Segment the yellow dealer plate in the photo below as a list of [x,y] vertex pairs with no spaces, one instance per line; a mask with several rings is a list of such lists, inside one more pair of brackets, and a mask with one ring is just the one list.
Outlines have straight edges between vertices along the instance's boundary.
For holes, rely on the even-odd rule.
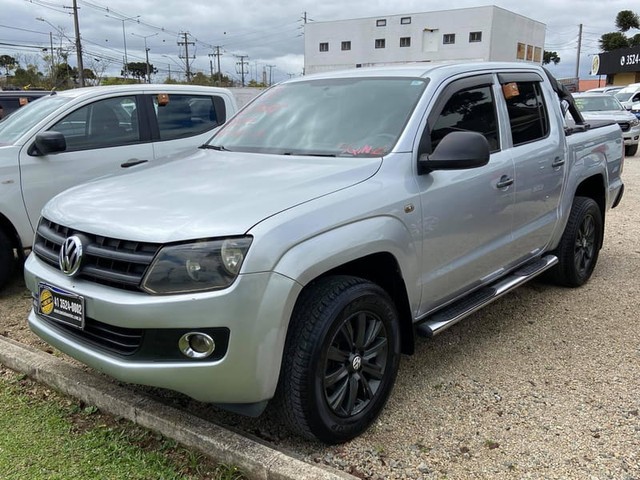
[[83,329],[85,324],[84,309],[84,299],[83,297],[43,283],[39,283],[39,293],[37,303],[37,308],[40,315],[55,321],[81,329]]

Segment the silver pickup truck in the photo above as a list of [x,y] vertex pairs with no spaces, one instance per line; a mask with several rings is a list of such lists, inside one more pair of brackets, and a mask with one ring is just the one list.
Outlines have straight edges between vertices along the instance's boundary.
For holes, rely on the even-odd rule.
[[[541,67],[519,63],[473,63],[356,70],[295,79],[271,88],[227,123],[198,152],[168,164],[68,190],[50,201],[43,211],[25,273],[34,301],[28,324],[39,337],[76,359],[123,381],[167,388],[250,415],[259,415],[270,400],[297,434],[331,443],[343,442],[363,432],[381,412],[394,383],[401,354],[413,352],[416,332],[432,336],[541,273],[560,284],[576,288],[591,278],[602,244],[606,212],[622,198],[623,139],[617,124],[585,126],[569,95]],[[564,127],[561,99],[575,117],[575,127]]]

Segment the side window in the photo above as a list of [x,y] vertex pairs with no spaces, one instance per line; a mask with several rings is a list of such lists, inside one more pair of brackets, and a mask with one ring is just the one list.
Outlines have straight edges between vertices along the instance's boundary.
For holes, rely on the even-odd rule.
[[495,104],[490,86],[482,86],[458,91],[451,96],[436,119],[431,130],[431,152],[448,133],[455,131],[472,131],[480,133],[487,139],[491,151],[496,151],[500,149],[498,128]]
[[543,99],[539,82],[532,81],[509,82],[502,85],[502,89],[508,111],[511,129],[512,138],[514,146],[520,145],[538,140],[546,137],[549,132],[549,127],[548,116]]
[[72,151],[119,146],[138,142],[140,140],[137,116],[137,105],[135,96],[125,96],[98,101],[82,107],[71,113],[50,128],[50,130],[61,132],[65,137],[68,151]]
[[200,95],[163,94],[154,96],[154,107],[157,117],[160,136],[160,140],[169,140],[194,136],[209,131],[225,122],[226,115],[224,101],[221,97],[214,96]]

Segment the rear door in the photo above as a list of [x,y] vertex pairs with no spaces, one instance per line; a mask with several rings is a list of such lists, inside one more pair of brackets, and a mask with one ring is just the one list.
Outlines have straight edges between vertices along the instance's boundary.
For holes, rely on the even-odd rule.
[[138,114],[140,97],[134,94],[129,94],[89,102],[75,108],[62,118],[53,121],[46,131],[56,131],[64,134],[67,145],[66,151],[42,156],[36,156],[28,154],[34,141],[27,142],[20,153],[21,182],[24,201],[32,227],[36,224],[42,208],[47,201],[58,193],[71,187],[105,175],[127,172],[130,166],[153,159],[153,148],[151,143],[149,130]]
[[542,77],[536,73],[531,72],[499,74],[502,93],[502,101],[510,127],[508,133],[510,145],[509,150],[514,160],[515,170],[515,182],[514,229],[513,257],[518,260],[535,255],[548,244],[559,216],[559,202],[566,170],[564,135],[555,119],[550,117],[552,111],[547,107],[549,101],[558,101],[557,98],[545,98],[542,86]]

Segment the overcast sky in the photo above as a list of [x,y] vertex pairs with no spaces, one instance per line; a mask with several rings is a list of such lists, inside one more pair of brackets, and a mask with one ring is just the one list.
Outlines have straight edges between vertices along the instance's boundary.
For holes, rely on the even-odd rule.
[[[159,78],[165,77],[170,69],[173,76],[184,71],[184,47],[177,46],[181,32],[189,32],[189,55],[196,55],[190,60],[193,70],[209,74],[211,55],[214,46],[220,46],[222,73],[238,78],[236,67],[237,55],[247,55],[251,79],[267,65],[271,65],[274,82],[302,73],[304,45],[302,34],[303,16],[306,11],[308,21],[324,21],[442,10],[443,2],[408,0],[383,1],[377,0],[272,1],[204,0],[136,0],[78,0],[80,29],[85,53],[85,68],[106,69],[106,75],[119,74],[124,55],[123,23],[125,28],[128,61],[144,61],[144,35],[149,49],[150,61],[159,71]],[[545,50],[557,51],[562,60],[560,64],[551,69],[558,78],[575,75],[579,24],[583,24],[582,53],[580,63],[580,77],[589,79],[590,55],[599,52],[598,40],[603,33],[615,31],[615,16],[620,10],[631,9],[640,13],[640,3],[628,1],[576,0],[562,2],[557,0],[504,0],[493,3],[498,6],[546,24],[547,28]],[[74,38],[73,18],[70,14],[72,0],[0,0],[0,53],[19,57],[22,63],[39,60],[43,71],[41,48],[49,46],[49,32],[53,32],[54,45],[70,46]],[[490,5],[491,1],[471,0],[457,0],[455,8]],[[71,52],[69,64],[76,66],[75,53]]]

